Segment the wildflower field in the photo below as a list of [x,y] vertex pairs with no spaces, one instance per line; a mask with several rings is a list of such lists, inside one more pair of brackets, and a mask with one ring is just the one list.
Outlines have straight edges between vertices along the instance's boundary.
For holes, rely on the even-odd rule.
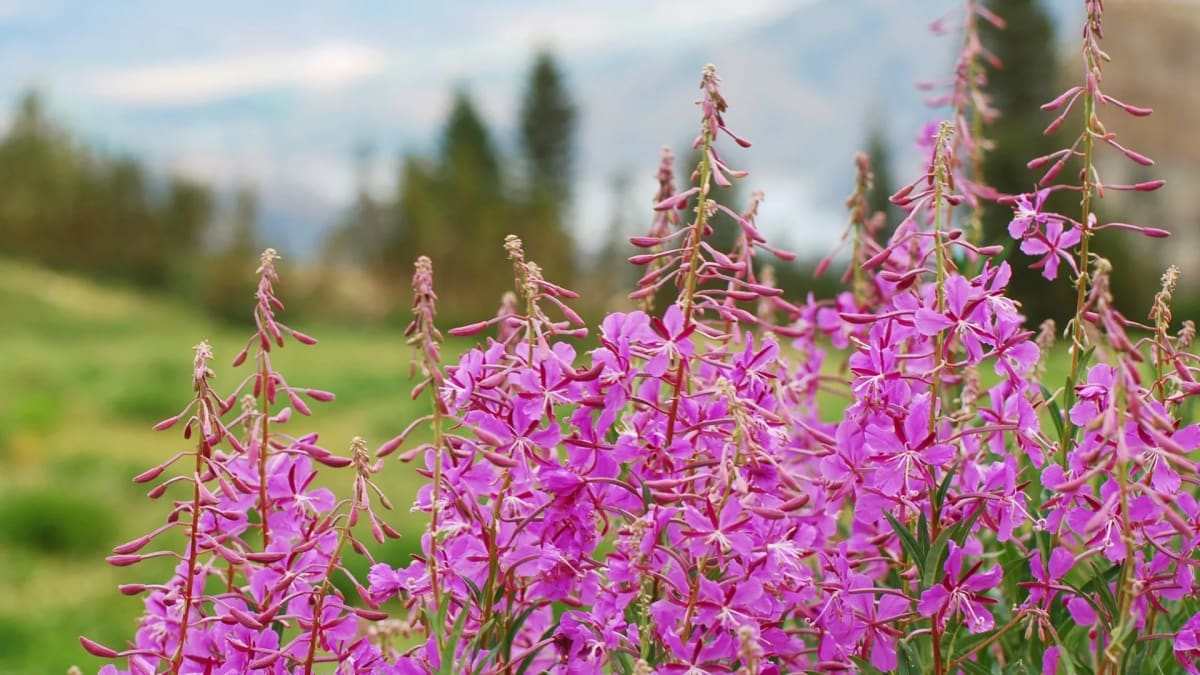
[[[893,223],[866,208],[873,170],[867,157],[829,159],[856,165],[845,235],[817,270],[845,282],[836,297],[784,297],[770,264],[795,257],[769,243],[757,226],[761,192],[736,205],[715,199],[717,189],[755,180],[737,167],[754,144],[736,133],[739,102],[726,100],[714,65],[699,71],[694,171],[676,177],[671,151],[663,151],[648,228],[631,240],[640,274],[628,307],[589,325],[572,309],[578,294],[545,277],[527,242],[510,235],[495,248],[512,263],[513,284],[494,315],[457,327],[439,323],[439,277],[453,275],[413,250],[412,322],[386,359],[345,356],[375,337],[334,330],[313,337],[286,314],[287,280],[274,249],[262,253],[249,333],[197,340],[190,361],[176,352],[187,318],[163,316],[164,333],[150,343],[135,321],[111,321],[112,344],[127,340],[128,352],[108,362],[163,372],[152,393],[123,389],[119,371],[95,367],[91,401],[21,399],[25,417],[56,429],[55,414],[124,420],[95,452],[128,458],[125,480],[97,471],[70,517],[51,519],[111,537],[107,576],[141,613],[124,624],[88,602],[61,611],[91,617],[77,643],[100,673],[747,673],[1118,674],[1200,672],[1200,609],[1194,572],[1198,537],[1195,324],[1171,310],[1181,270],[1164,269],[1161,288],[1135,317],[1117,310],[1110,282],[1123,271],[1095,253],[1096,239],[1170,236],[1162,223],[1109,222],[1098,207],[1114,191],[1154,200],[1164,180],[1110,180],[1111,157],[1144,168],[1154,163],[1104,126],[1117,116],[1148,117],[1152,111],[1105,94],[1104,22],[1102,0],[1084,0],[1076,83],[1042,106],[1059,149],[1029,160],[1030,190],[1006,195],[988,186],[980,170],[994,117],[980,65],[992,58],[978,40],[979,26],[1003,20],[969,0],[954,20],[963,46],[952,73],[932,89],[940,120],[920,132],[925,167],[890,199],[904,214]],[[1014,269],[1028,267],[1073,292],[1070,321],[1032,325],[1007,293]],[[85,456],[30,450],[28,496],[52,489],[58,472],[90,473]],[[49,379],[87,367],[88,354],[28,343]],[[986,203],[1012,210],[1005,245],[981,241],[979,221]],[[157,451],[121,454],[137,416],[156,413]],[[104,524],[106,503],[143,499],[136,530]],[[25,558],[30,580],[12,596],[36,603],[56,581]],[[733,241],[717,246],[712,222],[722,213],[739,225]],[[44,321],[63,321],[85,307],[45,311]],[[39,442],[85,447],[88,440],[50,436]],[[17,602],[4,610],[15,632],[22,630]],[[179,396],[159,390],[170,379]]]

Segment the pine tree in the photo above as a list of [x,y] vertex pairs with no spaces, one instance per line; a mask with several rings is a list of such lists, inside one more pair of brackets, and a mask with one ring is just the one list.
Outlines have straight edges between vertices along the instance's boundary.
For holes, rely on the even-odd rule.
[[[979,23],[983,43],[1003,62],[1001,68],[989,67],[987,90],[1001,115],[985,134],[996,146],[985,155],[984,174],[986,183],[1006,195],[1031,192],[1040,176],[1025,165],[1029,160],[1056,149],[1060,145],[1061,137],[1048,138],[1042,133],[1049,119],[1039,106],[1058,95],[1058,72],[1053,22],[1039,0],[989,0],[988,8],[1007,23],[1005,30],[997,30],[986,22]],[[1022,303],[1024,313],[1034,325],[1048,317],[1061,321],[1073,313],[1074,297],[1069,284],[1052,284],[1043,279],[1039,270],[1029,269],[1030,259],[1016,249],[1016,244],[1006,229],[1012,217],[1011,206],[991,204],[985,208],[983,224],[985,241],[1007,246],[1012,252],[1013,279],[1009,286],[1012,296]],[[1065,203],[1054,202],[1053,209],[1071,209],[1069,196]]]
[[457,308],[477,320],[480,314],[494,311],[501,297],[501,289],[511,288],[512,278],[511,266],[503,251],[504,237],[516,230],[513,204],[507,193],[500,158],[485,123],[466,92],[461,90],[456,95],[443,135],[433,191],[437,220],[419,224],[425,231],[416,234],[417,240],[434,240],[429,252],[435,268],[449,272],[440,276],[446,297],[456,297]]
[[569,285],[574,281],[569,277],[573,269],[573,245],[566,225],[574,175],[574,146],[577,113],[566,87],[563,74],[551,54],[545,50],[536,55],[528,80],[520,114],[520,145],[525,168],[526,188],[523,224],[516,233],[524,239],[528,255],[543,267],[548,277]]
[[882,212],[886,215],[887,232],[896,226],[903,217],[901,211],[889,200],[895,189],[891,168],[891,153],[885,131],[878,122],[872,122],[868,131],[866,155],[870,158],[874,181],[867,198],[870,213]]
[[243,185],[237,189],[225,223],[222,241],[218,243],[217,250],[209,256],[204,265],[200,276],[199,299],[205,310],[217,317],[232,322],[241,322],[246,319],[245,306],[247,299],[252,298],[256,287],[255,275],[245,273],[252,266],[261,249],[258,233],[258,197],[251,187]]
[[521,146],[524,157],[531,201],[548,203],[560,220],[563,216],[563,210],[570,202],[573,177],[574,141],[576,125],[576,109],[566,89],[563,76],[552,55],[544,51],[537,54],[529,78],[521,109]]

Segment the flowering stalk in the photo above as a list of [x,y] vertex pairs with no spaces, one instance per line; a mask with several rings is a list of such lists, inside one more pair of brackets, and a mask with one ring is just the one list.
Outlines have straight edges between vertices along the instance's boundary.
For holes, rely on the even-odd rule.
[[[127,595],[145,594],[145,612],[134,642],[125,650],[110,649],[85,638],[80,641],[92,655],[127,661],[126,672],[107,664],[101,674],[161,672],[312,672],[317,662],[333,660],[343,664],[343,672],[376,673],[383,662],[380,650],[356,635],[358,619],[380,619],[383,615],[368,608],[352,608],[330,582],[334,569],[343,569],[342,552],[346,542],[365,552],[349,531],[365,510],[377,541],[399,535],[374,514],[367,496],[375,488],[358,443],[352,458],[340,458],[317,445],[316,433],[297,437],[279,431],[295,411],[310,412],[302,396],[317,401],[333,400],[329,392],[294,387],[269,366],[268,345],[282,346],[286,335],[305,345],[316,340],[279,323],[274,312],[283,307],[273,292],[275,253],[269,249],[262,257],[255,335],[234,362],[245,362],[250,347],[257,344],[260,360],[253,374],[224,399],[210,388],[212,350],[203,342],[196,348],[193,369],[194,400],[180,413],[155,426],[164,431],[184,419],[184,438],[196,435],[195,465],[190,474],[167,478],[149,493],[155,499],[176,482],[192,483],[192,500],[176,503],[165,526],[116,548],[108,562],[122,567],[155,557],[179,558],[173,577],[164,584],[129,584],[120,589]],[[315,462],[331,467],[358,466],[354,500],[338,502],[328,490],[312,487]],[[175,527],[186,529],[187,549],[182,556],[168,551],[140,553],[153,539]],[[183,453],[135,477],[135,482],[149,482],[161,476]],[[273,405],[281,393],[293,405],[274,411],[255,404]],[[244,398],[248,405],[230,420],[225,420],[248,385]],[[244,442],[231,431],[240,425],[246,430]],[[249,512],[262,521],[252,524]]]
[[[440,393],[445,380],[441,364],[440,344],[442,337],[435,324],[437,296],[434,291],[432,263],[428,257],[422,255],[415,263],[413,281],[413,318],[405,332],[408,342],[415,347],[410,375],[414,375],[419,363],[424,379],[413,389],[414,398],[423,390],[428,392],[431,409],[430,425],[432,432],[432,497],[428,536],[429,553],[427,558],[433,607],[441,607],[442,595],[439,578],[440,557],[438,550],[440,512],[443,504],[442,487],[442,473],[445,460],[444,420],[447,409]],[[389,447],[381,456],[387,456],[399,443]]]

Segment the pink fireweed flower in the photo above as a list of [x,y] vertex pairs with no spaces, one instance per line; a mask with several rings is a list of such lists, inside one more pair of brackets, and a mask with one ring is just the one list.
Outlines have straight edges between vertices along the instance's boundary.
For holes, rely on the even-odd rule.
[[938,433],[930,433],[929,424],[931,401],[928,394],[920,394],[914,397],[910,411],[903,420],[896,419],[889,425],[871,425],[866,428],[865,439],[867,447],[879,462],[875,478],[876,486],[888,496],[906,493],[916,485],[925,485],[933,474],[933,470],[944,465],[954,457],[954,447],[938,441]]
[[1041,550],[1035,550],[1030,561],[1030,570],[1035,582],[1022,582],[1017,585],[1030,589],[1024,607],[1038,607],[1049,610],[1058,593],[1070,588],[1062,584],[1063,577],[1071,570],[1075,563],[1075,557],[1068,549],[1057,547],[1051,551],[1048,564],[1044,562]]
[[1048,187],[1034,192],[1032,203],[1029,194],[1023,194],[1019,196],[1014,207],[1014,216],[1008,227],[1009,234],[1015,239],[1022,240],[1029,236],[1034,232],[1043,230],[1051,220],[1059,220],[1059,215],[1043,211],[1044,203],[1051,191]]
[[1081,231],[1073,226],[1065,226],[1061,220],[1051,219],[1046,223],[1044,233],[1034,233],[1024,239],[1020,246],[1021,251],[1029,255],[1042,255],[1042,259],[1030,266],[1034,268],[1041,268],[1043,277],[1052,281],[1057,278],[1059,260],[1065,261],[1075,273],[1080,273],[1073,257],[1068,251],[1081,241]]
[[950,618],[962,614],[969,632],[980,633],[991,630],[994,625],[994,618],[987,607],[997,601],[982,594],[996,588],[1002,578],[1002,569],[997,565],[985,571],[980,571],[984,561],[977,561],[963,573],[964,558],[967,554],[978,555],[983,551],[977,540],[972,540],[963,548],[953,541],[949,543],[949,556],[944,566],[945,574],[942,581],[924,592],[918,604],[918,610],[922,615],[932,618],[940,627],[944,627]]
[[1189,675],[1200,675],[1200,671],[1197,667],[1200,662],[1200,612],[1189,618],[1177,632],[1173,645],[1173,650],[1176,661],[1182,666]]

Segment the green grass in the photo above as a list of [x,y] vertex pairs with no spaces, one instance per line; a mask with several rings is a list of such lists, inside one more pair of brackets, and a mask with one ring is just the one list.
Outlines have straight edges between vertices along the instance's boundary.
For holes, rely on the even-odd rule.
[[[111,547],[142,534],[163,521],[172,493],[158,502],[145,498],[147,487],[133,484],[130,477],[187,447],[177,430],[154,432],[150,427],[190,401],[192,346],[204,338],[213,343],[217,388],[228,392],[250,371],[228,366],[249,335],[250,321],[242,329],[214,323],[190,313],[187,308],[135,293],[105,288],[22,264],[0,261],[0,311],[7,318],[0,332],[0,486],[0,674],[64,673],[71,664],[93,673],[102,665],[78,647],[80,633],[118,646],[134,634],[141,599],[124,597],[115,590],[119,583],[162,580],[169,572],[168,565],[152,563],[118,570],[103,562]],[[313,405],[313,418],[294,416],[289,429],[297,434],[317,430],[325,447],[344,454],[355,435],[376,446],[404,429],[412,418],[425,412],[425,401],[411,402],[408,374],[410,351],[397,331],[304,325],[295,326],[319,338],[317,346],[290,345],[274,354],[274,363],[291,384],[331,390],[339,397],[331,403]],[[397,506],[388,519],[406,538],[383,547],[380,555],[399,564],[417,549],[423,521],[408,510],[420,482],[409,466],[391,460],[377,478]],[[347,492],[353,477],[349,471],[324,470],[323,484]],[[366,561],[349,561],[351,569],[365,573]],[[278,288],[286,302],[288,286],[285,278]]]

